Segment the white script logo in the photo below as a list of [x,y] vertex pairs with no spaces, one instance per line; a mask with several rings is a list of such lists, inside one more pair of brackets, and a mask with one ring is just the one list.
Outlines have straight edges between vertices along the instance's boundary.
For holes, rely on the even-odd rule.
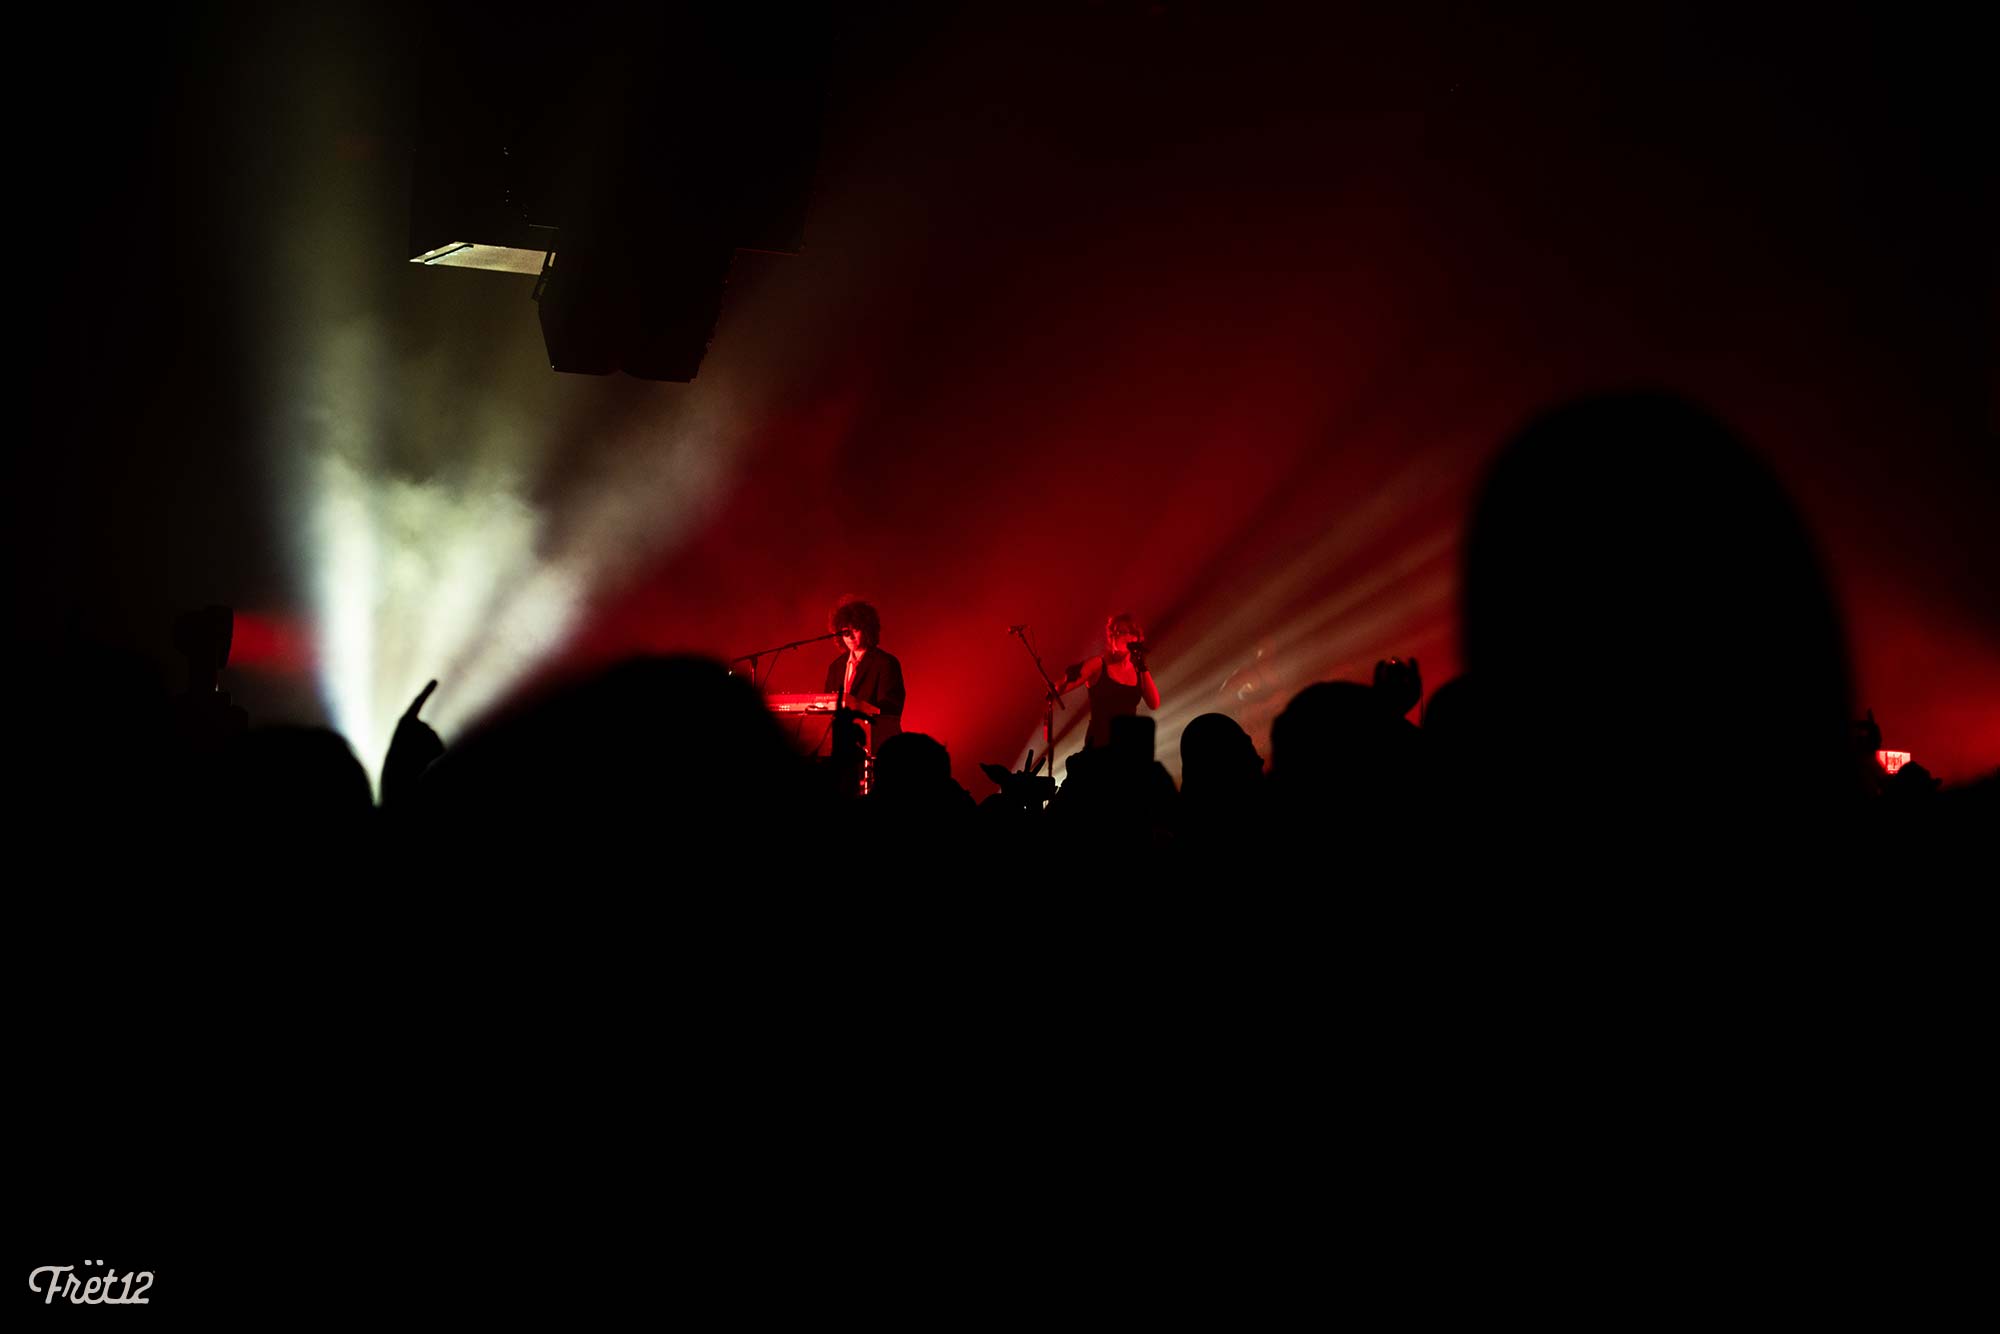
[[[37,1281],[41,1274],[51,1275],[44,1304],[51,1304],[59,1292],[73,1304],[150,1304],[150,1298],[143,1295],[153,1284],[154,1275],[150,1270],[122,1275],[122,1291],[117,1297],[110,1294],[120,1278],[115,1269],[107,1268],[103,1274],[91,1275],[81,1282],[72,1272],[74,1266],[50,1266],[34,1269],[30,1276],[31,1292],[43,1292]],[[84,1266],[104,1265],[104,1261],[85,1260]],[[135,1296],[132,1289],[135,1277],[141,1283]]]

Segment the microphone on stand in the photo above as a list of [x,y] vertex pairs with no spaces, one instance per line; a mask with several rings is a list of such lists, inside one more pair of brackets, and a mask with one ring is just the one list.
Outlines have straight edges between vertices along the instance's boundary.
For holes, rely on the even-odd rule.
[[1029,628],[1027,623],[1009,625],[1008,633],[1014,635],[1019,635]]

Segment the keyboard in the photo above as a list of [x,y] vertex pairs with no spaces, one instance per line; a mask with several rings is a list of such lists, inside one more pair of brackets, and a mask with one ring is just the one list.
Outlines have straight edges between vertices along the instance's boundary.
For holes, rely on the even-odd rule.
[[[840,696],[834,693],[813,694],[774,694],[765,696],[767,705],[773,713],[782,715],[799,714],[833,714],[840,705]],[[849,697],[846,701],[847,711],[866,716],[879,715],[880,709],[872,704]]]

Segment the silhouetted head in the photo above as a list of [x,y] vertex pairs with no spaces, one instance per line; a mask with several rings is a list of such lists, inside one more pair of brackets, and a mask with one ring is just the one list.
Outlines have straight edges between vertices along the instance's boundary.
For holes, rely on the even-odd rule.
[[174,646],[187,662],[191,683],[196,687],[211,687],[216,674],[227,664],[233,637],[233,611],[225,606],[212,605],[184,612],[176,618],[172,634]]
[[1388,710],[1371,686],[1345,681],[1319,682],[1296,693],[1272,726],[1272,774],[1291,786],[1328,786],[1359,791],[1400,784],[1408,780],[1414,730]]
[[279,834],[304,830],[337,834],[369,819],[374,800],[368,775],[344,738],[326,728],[281,725],[257,727],[234,739],[225,757],[226,808],[240,829],[250,834]]
[[1469,677],[1459,676],[1447,681],[1433,690],[1425,701],[1421,715],[1423,732],[1440,743],[1459,745],[1464,737],[1476,733],[1479,727],[1478,694]]
[[1253,783],[1261,776],[1262,762],[1250,738],[1235,720],[1222,713],[1206,713],[1192,720],[1183,731],[1180,742],[1183,792],[1228,788]]
[[1731,787],[1745,793],[1824,791],[1844,775],[1848,715],[1844,645],[1835,610],[1801,520],[1768,468],[1711,414],[1669,393],[1639,392],[1583,399],[1540,416],[1506,447],[1486,477],[1464,547],[1463,642],[1468,675],[1477,680],[1494,756],[1530,752],[1656,799],[1708,786],[1707,776],[1723,766],[1742,771]]
[[871,792],[892,798],[951,783],[951,762],[947,747],[926,734],[906,732],[890,737],[882,743],[876,754]]
[[1924,766],[1913,761],[1902,764],[1883,784],[1883,796],[1889,801],[1898,805],[1912,803],[1928,803],[1936,800],[1941,784]]
[[597,858],[613,853],[682,857],[690,847],[717,851],[733,846],[767,855],[776,851],[768,840],[747,846],[741,839],[797,820],[805,805],[805,769],[754,687],[710,661],[692,658],[639,658],[569,683],[479,727],[434,764],[424,777],[426,814],[482,847],[502,851],[515,845],[571,850]]

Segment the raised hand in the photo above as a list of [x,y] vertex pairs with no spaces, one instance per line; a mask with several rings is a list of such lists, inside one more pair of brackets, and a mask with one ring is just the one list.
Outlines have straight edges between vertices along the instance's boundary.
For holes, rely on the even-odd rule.
[[1873,717],[1872,708],[1866,711],[1865,718],[1854,723],[1852,731],[1858,749],[1872,762],[1876,752],[1882,748],[1882,734],[1879,726]]
[[1390,711],[1397,717],[1405,716],[1422,699],[1422,684],[1418,661],[1415,657],[1405,659],[1393,657],[1376,662],[1374,669],[1374,687]]
[[1037,809],[1053,798],[1056,786],[1054,777],[1039,775],[1043,762],[1030,750],[1022,769],[1017,772],[995,764],[980,764],[981,771],[1001,789],[999,795],[1005,805],[1021,809]]
[[385,759],[382,776],[383,804],[388,806],[407,799],[417,780],[428,766],[445,753],[445,747],[437,733],[419,717],[420,710],[439,684],[433,679],[418,694],[398,721]]

